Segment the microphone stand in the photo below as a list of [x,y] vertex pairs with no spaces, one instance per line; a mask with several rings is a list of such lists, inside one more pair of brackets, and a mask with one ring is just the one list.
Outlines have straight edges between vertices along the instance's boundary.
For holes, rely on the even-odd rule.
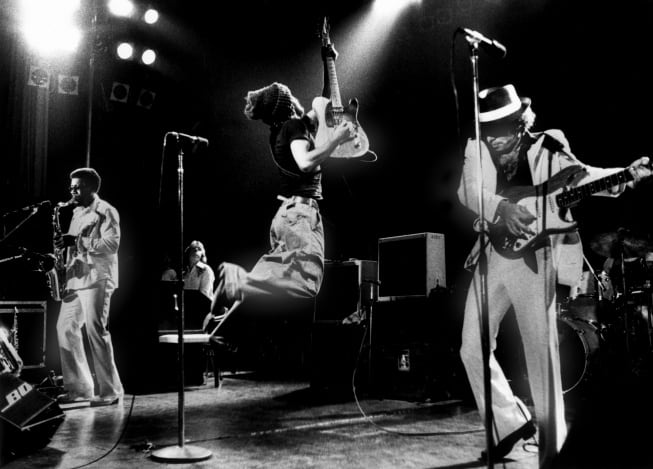
[[487,258],[486,254],[487,238],[483,198],[483,173],[481,147],[479,96],[478,54],[480,39],[465,35],[470,47],[470,58],[472,67],[473,79],[474,119],[474,128],[477,158],[477,194],[480,223],[479,241],[480,245],[479,263],[478,267],[480,284],[481,324],[481,341],[484,379],[485,417],[487,468],[493,468],[493,446],[492,429],[493,419],[490,370],[489,366],[490,352],[489,323],[487,283]]
[[[36,214],[39,210],[40,206],[35,206],[30,209],[30,213],[13,228],[10,231],[0,238],[0,243],[4,242],[7,239],[23,225]],[[8,212],[11,213],[13,212]]]
[[184,223],[184,205],[183,201],[184,189],[183,149],[179,141],[179,135],[169,131],[164,137],[164,154],[168,135],[175,136],[177,151],[178,167],[177,172],[178,176],[177,187],[177,205],[179,216],[179,254],[177,262],[178,282],[178,298],[175,298],[175,308],[178,312],[178,384],[178,444],[174,446],[168,446],[152,452],[152,459],[159,462],[173,463],[192,462],[202,461],[208,459],[213,455],[211,451],[197,446],[185,445],[185,421],[184,408],[185,404],[184,387],[185,383],[184,362],[184,327],[185,329],[183,282],[181,275],[183,267],[183,256],[184,246],[183,241]]

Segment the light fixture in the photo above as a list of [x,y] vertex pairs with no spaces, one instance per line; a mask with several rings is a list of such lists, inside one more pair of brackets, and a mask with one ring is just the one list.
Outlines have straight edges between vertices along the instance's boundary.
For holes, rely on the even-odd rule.
[[75,23],[75,17],[80,7],[80,0],[22,0],[21,5],[21,29],[28,45],[38,53],[49,56],[59,53],[69,53],[75,51],[80,41],[82,35],[80,30]]
[[130,85],[125,83],[119,82],[113,82],[110,96],[110,100],[123,103],[127,103],[129,95]]
[[116,16],[129,17],[133,13],[134,9],[134,4],[129,0],[109,0],[108,7],[110,12]]
[[133,55],[133,45],[127,42],[123,42],[118,45],[116,49],[116,54],[117,52],[118,57],[124,60],[130,59]]
[[159,14],[157,10],[150,8],[145,13],[143,17],[144,21],[148,24],[153,24],[157,22],[159,18]]
[[156,54],[154,50],[150,49],[147,49],[143,51],[141,58],[142,62],[147,65],[150,65],[154,63],[156,59]]
[[154,102],[156,96],[155,92],[148,89],[141,89],[136,105],[143,108],[150,110]]

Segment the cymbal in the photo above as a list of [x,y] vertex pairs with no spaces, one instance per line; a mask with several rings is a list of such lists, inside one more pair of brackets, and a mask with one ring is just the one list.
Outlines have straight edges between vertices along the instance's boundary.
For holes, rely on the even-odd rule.
[[590,248],[596,253],[604,257],[615,257],[619,256],[621,251],[620,247],[623,246],[623,252],[626,257],[643,257],[649,252],[653,251],[653,247],[647,239],[641,236],[637,235],[626,229],[620,229],[616,232],[608,232],[597,235],[590,241]]

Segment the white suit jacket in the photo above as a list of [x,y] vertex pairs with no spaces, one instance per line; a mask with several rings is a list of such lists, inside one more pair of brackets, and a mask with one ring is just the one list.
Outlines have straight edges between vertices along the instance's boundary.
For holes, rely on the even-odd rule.
[[[624,168],[597,168],[583,164],[574,156],[562,131],[553,129],[531,135],[535,141],[527,152],[527,157],[534,186],[542,183],[561,170],[572,165],[579,165],[587,170],[587,174],[578,184],[584,184],[622,170]],[[557,270],[560,284],[572,285],[581,280],[583,252],[579,237],[574,235],[551,235],[554,266]],[[458,195],[460,202],[479,216],[477,183],[478,161],[475,140],[469,139],[465,150],[464,164],[458,191]],[[483,178],[483,202],[486,221],[493,223],[497,221],[497,207],[504,198],[496,193],[497,171],[486,144],[481,140],[481,151]],[[465,264],[465,268],[472,268],[477,263],[480,250],[480,240],[477,240]],[[475,223],[475,230],[480,229],[479,218]],[[613,196],[605,191],[595,195]]]

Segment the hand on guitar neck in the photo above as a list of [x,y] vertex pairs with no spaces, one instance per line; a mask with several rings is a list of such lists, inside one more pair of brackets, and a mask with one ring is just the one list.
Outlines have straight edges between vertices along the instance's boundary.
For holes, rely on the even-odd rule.
[[331,42],[327,44],[322,46],[321,51],[322,60],[326,62],[327,59],[330,58],[335,60],[338,56],[339,55],[334,46]]
[[628,170],[634,179],[627,184],[632,188],[636,185],[641,181],[648,178],[652,176],[652,168],[650,159],[647,155],[636,160],[628,166]]

